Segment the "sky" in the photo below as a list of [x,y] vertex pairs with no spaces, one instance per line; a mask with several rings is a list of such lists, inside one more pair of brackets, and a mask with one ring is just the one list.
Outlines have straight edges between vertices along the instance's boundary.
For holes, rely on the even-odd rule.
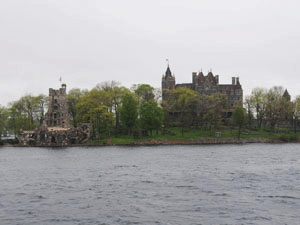
[[170,67],[176,78],[176,83],[192,83],[192,73],[202,70],[205,75],[211,70],[220,76],[220,84],[231,83],[231,77],[238,77],[244,90],[244,97],[250,94],[252,89],[257,87],[270,88],[274,86],[284,86],[294,98],[300,94],[300,69],[299,65],[300,53],[300,0],[171,0],[109,0],[10,0],[1,2],[0,11],[0,105],[5,106],[27,94],[35,95],[42,94],[48,95],[48,88],[60,88],[59,80],[61,76],[69,91],[71,88],[91,89],[101,82],[114,80],[129,88],[134,84],[145,83],[160,89],[162,75],[166,70],[169,61]]

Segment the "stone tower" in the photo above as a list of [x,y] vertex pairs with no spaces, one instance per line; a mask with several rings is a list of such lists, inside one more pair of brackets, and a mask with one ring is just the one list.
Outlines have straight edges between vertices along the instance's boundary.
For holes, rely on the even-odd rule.
[[167,69],[165,73],[164,75],[163,73],[162,80],[162,89],[166,89],[171,90],[175,89],[175,76],[173,76],[169,67],[169,64],[167,68]]
[[66,84],[62,84],[61,89],[57,90],[50,88],[49,91],[49,102],[48,111],[45,116],[44,123],[43,125],[47,127],[55,127],[70,128],[70,126],[68,114],[67,100],[66,89]]
[[165,74],[162,75],[162,99],[165,100],[166,100],[167,96],[166,90],[171,90],[175,89],[176,81],[175,83],[175,78],[174,74],[173,76],[169,67],[169,64],[165,73]]

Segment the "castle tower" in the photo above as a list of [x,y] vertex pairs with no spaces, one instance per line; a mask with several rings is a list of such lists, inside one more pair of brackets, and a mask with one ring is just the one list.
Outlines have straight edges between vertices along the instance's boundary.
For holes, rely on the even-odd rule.
[[50,88],[49,91],[49,101],[48,112],[46,113],[43,125],[47,127],[55,127],[70,128],[69,118],[68,115],[67,99],[66,90],[66,84],[62,84],[62,87],[58,90],[57,90]]
[[175,80],[175,76],[173,76],[171,71],[169,65],[168,65],[167,69],[165,73],[164,75],[163,73],[162,80],[162,96],[163,100],[164,100],[166,96],[164,92],[166,92],[163,90],[171,90],[175,89],[175,84],[176,86]]

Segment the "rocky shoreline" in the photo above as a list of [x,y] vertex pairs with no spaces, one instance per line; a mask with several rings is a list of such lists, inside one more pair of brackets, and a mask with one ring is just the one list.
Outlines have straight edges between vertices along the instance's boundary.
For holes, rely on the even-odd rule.
[[125,144],[111,144],[111,140],[104,144],[102,143],[94,143],[86,144],[88,143],[81,144],[59,145],[51,145],[47,146],[43,145],[26,145],[26,146],[18,144],[12,145],[14,144],[7,144],[2,146],[11,147],[81,147],[102,146],[100,147],[109,146],[148,146],[171,145],[208,145],[219,144],[217,145],[224,144],[239,144],[262,143],[299,143],[299,140],[289,141],[284,141],[279,139],[257,138],[240,138],[242,139],[234,138],[210,138],[212,139],[204,138],[197,139],[177,140],[161,140],[151,139],[143,141],[136,141],[131,143]]

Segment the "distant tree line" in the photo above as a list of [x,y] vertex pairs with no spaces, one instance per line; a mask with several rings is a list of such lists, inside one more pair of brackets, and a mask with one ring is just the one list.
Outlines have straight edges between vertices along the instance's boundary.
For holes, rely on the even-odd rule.
[[[147,84],[141,84],[133,85],[131,89],[125,87],[114,81],[99,83],[91,90],[82,90],[78,88],[71,89],[67,95],[67,100],[70,122],[75,127],[80,123],[90,123],[92,128],[91,133],[92,138],[103,138],[115,135],[125,134],[137,136],[144,135],[152,135],[153,131],[176,126],[182,128],[182,135],[184,135],[184,128],[190,126],[194,126],[199,129],[206,129],[215,130],[224,124],[224,113],[228,108],[228,103],[225,95],[218,93],[209,96],[205,95],[201,95],[197,92],[186,88],[180,88],[163,93],[165,97],[163,102],[161,99],[162,94],[160,89],[156,89]],[[244,104],[245,108],[237,104],[232,114],[233,118],[227,125],[230,126],[236,125],[239,135],[241,130],[245,125],[259,129],[264,126],[268,126],[272,128],[276,127],[279,123],[285,121],[292,124],[296,132],[300,115],[300,96],[292,102],[289,93],[281,87],[275,87],[269,89],[257,88],[253,89],[251,94],[245,98]],[[8,108],[0,107],[0,134],[4,134],[8,131],[13,132],[14,135],[18,135],[22,130],[32,130],[40,126],[47,110],[48,102],[48,97],[44,95],[33,96],[31,95],[25,95],[18,100],[9,104]]]
[[249,126],[254,126],[259,129],[264,126],[269,126],[270,128],[274,128],[280,125],[280,123],[292,124],[292,126],[296,132],[299,123],[300,109],[300,96],[297,96],[295,100],[291,101],[291,97],[286,89],[280,86],[275,86],[269,89],[262,88],[254,88],[249,96],[246,96],[244,103],[248,116]]

